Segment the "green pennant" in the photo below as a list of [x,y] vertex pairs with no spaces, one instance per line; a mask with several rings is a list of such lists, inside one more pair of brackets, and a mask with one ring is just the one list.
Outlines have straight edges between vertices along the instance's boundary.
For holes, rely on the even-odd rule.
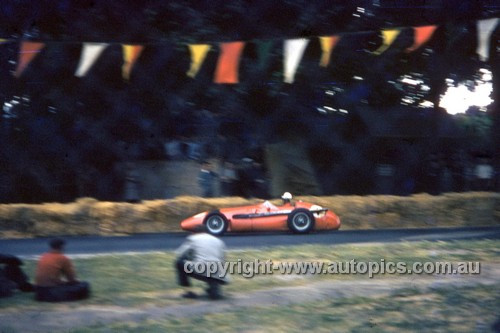
[[269,63],[273,42],[269,40],[270,41],[261,41],[257,42],[258,64],[257,66],[260,71],[262,71],[266,70],[269,65]]

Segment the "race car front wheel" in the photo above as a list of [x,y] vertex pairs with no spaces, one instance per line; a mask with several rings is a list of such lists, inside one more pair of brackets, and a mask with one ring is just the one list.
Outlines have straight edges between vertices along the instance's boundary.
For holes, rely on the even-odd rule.
[[208,232],[213,235],[221,235],[227,230],[228,224],[227,220],[224,215],[223,215],[219,213],[210,213],[205,219],[204,223],[206,227]]
[[289,215],[288,220],[288,226],[290,230],[296,233],[306,233],[313,229],[314,225],[314,218],[310,211],[306,209],[300,208],[295,210]]

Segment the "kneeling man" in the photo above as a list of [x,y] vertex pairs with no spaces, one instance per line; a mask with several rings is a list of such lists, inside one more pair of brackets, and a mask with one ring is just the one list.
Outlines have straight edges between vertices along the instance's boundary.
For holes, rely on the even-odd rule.
[[[195,234],[188,236],[185,241],[176,251],[177,258],[176,263],[179,284],[184,287],[190,287],[189,277],[204,281],[208,284],[207,293],[210,299],[218,299],[222,298],[220,290],[220,285],[227,283],[226,276],[220,276],[218,269],[214,272],[208,267],[218,267],[224,264],[225,258],[225,245],[223,241],[210,234],[206,233],[206,227],[203,225],[195,229]],[[198,296],[189,290],[182,296],[188,298],[195,298]],[[205,267],[205,272],[200,272],[194,267]]]

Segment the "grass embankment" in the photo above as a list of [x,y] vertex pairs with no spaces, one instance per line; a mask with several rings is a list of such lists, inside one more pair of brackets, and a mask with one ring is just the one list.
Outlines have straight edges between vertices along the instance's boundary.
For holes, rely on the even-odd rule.
[[[154,252],[156,253],[99,255],[86,258],[75,258],[74,262],[80,277],[90,282],[93,290],[93,297],[77,305],[89,304],[131,306],[154,305],[160,306],[178,302],[178,294],[181,290],[177,285],[173,252]],[[351,260],[380,262],[382,258],[386,261],[413,263],[431,261],[452,261],[457,262],[470,261],[499,262],[499,253],[498,242],[488,241],[424,242],[407,243],[343,245],[332,246],[326,245],[305,245],[290,247],[283,246],[254,250],[238,250],[228,251],[227,261],[253,261],[257,259],[262,261],[271,260],[275,263],[282,262],[342,262]],[[231,283],[223,289],[229,293],[285,286],[295,286],[323,280],[342,281],[348,279],[369,280],[367,274],[326,274],[304,275],[282,275],[276,272],[271,275],[257,275],[252,278],[246,278],[242,275],[231,275]],[[0,309],[40,305],[32,302],[30,294],[19,294],[15,297],[0,301]],[[25,270],[29,276],[34,276],[35,260],[25,260]],[[376,275],[373,279],[396,278],[398,275]],[[204,287],[204,283],[195,281],[195,286]]]
[[[51,203],[36,205],[20,204],[0,205],[0,238],[66,235],[117,235],[155,232],[180,231],[179,222],[186,218],[203,211],[208,211],[219,208],[254,204],[263,201],[258,199],[248,200],[241,198],[218,198],[206,199],[195,197],[179,197],[174,199],[147,201],[137,204],[113,202],[101,202],[87,197],[69,204]],[[408,197],[386,196],[362,196],[301,197],[295,198],[321,205],[332,210],[340,216],[342,223],[342,230],[356,229],[403,228],[430,227],[474,226],[500,225],[500,193],[471,192],[467,193],[453,193],[436,196],[421,194]],[[279,204],[279,200],[273,200],[274,204]]]
[[496,314],[500,304],[499,293],[492,293],[491,287],[478,286],[470,288],[450,288],[438,289],[431,293],[421,293],[415,290],[399,291],[390,296],[373,298],[361,297],[327,300],[296,305],[265,307],[258,307],[192,317],[147,321],[136,323],[118,323],[107,325],[100,325],[72,330],[73,333],[107,332],[235,332],[318,332],[455,332],[491,332],[491,326],[497,319]]
[[[140,254],[102,255],[85,258],[75,258],[74,262],[81,279],[90,281],[94,295],[88,300],[63,305],[77,308],[91,305],[131,307],[156,306],[167,306],[187,301],[179,298],[181,290],[177,285],[175,270],[173,266],[174,255],[171,251]],[[253,261],[258,258],[262,261],[271,260],[275,263],[280,262],[311,262],[315,261],[330,262],[349,261],[353,259],[366,262],[370,261],[379,262],[382,258],[386,261],[413,263],[431,261],[449,261],[454,262],[479,261],[483,264],[500,264],[498,241],[478,241],[432,242],[420,242],[385,244],[339,245],[305,245],[293,247],[273,247],[256,250],[240,250],[228,251],[227,261]],[[371,280],[366,274],[349,274],[283,275],[276,272],[271,275],[257,275],[251,279],[240,275],[232,275],[230,284],[223,288],[228,295],[285,286],[302,286],[321,281],[377,281],[393,279],[435,278],[431,275],[377,275]],[[32,294],[17,293],[13,298],[0,299],[0,311],[17,311],[39,309],[47,311],[60,309],[61,304],[40,304],[32,301]],[[26,259],[24,267],[29,276],[33,277],[36,260]],[[195,280],[195,286],[200,293],[205,284]]]
[[[434,285],[443,276],[423,275],[376,275],[372,280],[366,275],[282,275],[277,273],[246,278],[240,275],[231,275],[232,282],[223,288],[228,300],[219,302],[195,301],[180,298],[181,290],[177,285],[172,251],[140,254],[103,255],[73,259],[79,276],[92,284],[93,296],[82,302],[55,304],[43,304],[34,302],[31,294],[17,293],[11,298],[0,299],[0,332],[19,332],[15,323],[9,322],[10,316],[16,316],[16,321],[27,327],[37,327],[40,316],[49,313],[45,320],[50,320],[55,313],[59,313],[56,328],[43,331],[58,332],[162,332],[176,331],[209,332],[214,331],[231,332],[237,329],[246,332],[275,331],[279,332],[324,331],[388,332],[411,331],[436,331],[453,332],[488,331],[500,307],[500,283],[492,282],[492,272],[481,271],[467,286],[440,282]],[[275,262],[324,261],[381,261],[407,262],[448,261],[454,262],[479,261],[482,268],[495,266],[498,273],[500,247],[497,241],[420,242],[385,244],[339,245],[305,245],[293,247],[273,247],[256,250],[236,250],[228,252],[227,259],[233,261],[271,260]],[[294,302],[264,301],[255,295],[280,295],[282,288],[317,288],[320,293],[326,292],[320,286],[336,287],[344,285],[341,295],[325,297],[312,301],[307,298]],[[162,315],[147,319],[149,314],[159,309],[186,306],[179,315]],[[234,306],[241,295],[254,295],[251,305]],[[29,276],[33,276],[36,260],[26,258],[24,267]],[[123,314],[119,319],[100,321],[105,317],[104,310]],[[130,318],[122,313],[133,310],[142,311],[143,315]],[[200,313],[189,314],[189,309],[195,305],[206,309]],[[194,280],[195,291],[202,292],[205,284]],[[370,294],[370,290],[383,286],[385,293]],[[457,281],[458,276],[447,276],[450,282]],[[65,322],[68,310],[72,319]],[[481,285],[485,280],[489,278],[489,285]],[[216,309],[227,302],[225,308]]]

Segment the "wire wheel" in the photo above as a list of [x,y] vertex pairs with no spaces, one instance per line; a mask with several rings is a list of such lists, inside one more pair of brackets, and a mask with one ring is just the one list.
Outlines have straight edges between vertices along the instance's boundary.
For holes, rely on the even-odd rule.
[[205,224],[208,232],[214,235],[220,235],[224,233],[226,231],[227,227],[227,220],[223,215],[217,213],[213,214],[209,214],[205,220]]
[[306,209],[295,209],[289,216],[288,221],[288,225],[290,229],[294,232],[299,233],[307,233],[313,228],[314,224],[314,218],[310,211]]

